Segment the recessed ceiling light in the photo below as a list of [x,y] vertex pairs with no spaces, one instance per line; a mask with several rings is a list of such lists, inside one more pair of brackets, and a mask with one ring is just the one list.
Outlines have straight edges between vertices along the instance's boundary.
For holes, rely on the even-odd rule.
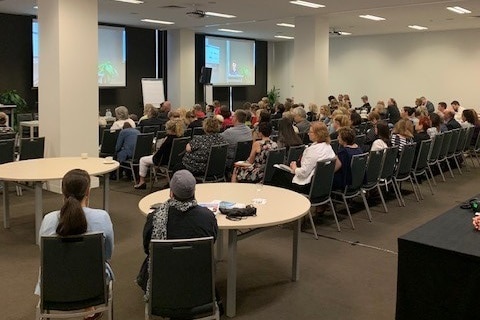
[[467,14],[471,13],[471,11],[461,7],[457,6],[453,7],[447,7],[447,9],[453,12],[460,14]]
[[423,26],[415,25],[409,25],[408,27],[412,29],[419,30],[427,30],[428,28]]
[[38,9],[38,5],[36,5],[32,8],[37,9]]
[[220,17],[225,18],[236,18],[236,16],[234,15],[220,13],[212,12],[205,12],[205,15],[210,16]]
[[386,20],[385,18],[371,15],[360,15],[359,17],[366,19],[377,21],[381,21]]
[[287,36],[277,35],[273,37],[277,38],[286,39],[290,40],[295,38],[291,36]]
[[225,29],[221,28],[223,29],[218,29],[218,31],[228,32],[235,33],[240,33],[244,32],[240,30],[229,29]]
[[343,35],[352,35],[352,33],[348,32],[339,31],[338,34]]
[[145,22],[161,24],[171,25],[175,23],[173,22],[159,20],[149,19],[141,19],[141,21]]
[[278,23],[275,25],[279,26],[286,27],[294,28],[295,26],[294,24],[284,23]]
[[313,8],[322,8],[326,6],[324,5],[315,3],[304,1],[298,0],[294,0],[296,1],[290,1],[291,5],[292,4],[303,6]]
[[116,0],[114,1],[121,2],[136,4],[140,4],[144,3],[144,1],[136,0]]

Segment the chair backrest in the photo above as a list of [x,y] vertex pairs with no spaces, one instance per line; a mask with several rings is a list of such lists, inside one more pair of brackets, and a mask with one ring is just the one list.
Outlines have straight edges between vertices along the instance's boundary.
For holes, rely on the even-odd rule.
[[455,153],[458,153],[463,152],[467,136],[467,132],[468,128],[461,128],[460,131],[457,145],[456,146]]
[[11,139],[7,140],[0,140],[0,164],[8,163],[9,162],[13,162],[15,158],[15,139]]
[[304,145],[308,145],[312,143],[308,134],[308,132],[304,132],[306,133],[302,133],[301,138],[302,136],[302,141]]
[[467,130],[465,142],[463,150],[463,152],[470,150],[471,146],[472,137],[473,137],[475,129],[475,127],[469,127]]
[[0,140],[6,140],[15,139],[16,137],[16,133],[14,132],[10,132],[6,133],[0,133]]
[[263,183],[268,185],[271,181],[275,170],[274,165],[277,164],[283,164],[285,158],[286,152],[285,148],[281,148],[274,150],[270,150],[268,153],[265,169],[263,181]]
[[338,153],[339,145],[339,141],[338,139],[335,139],[331,140],[330,144],[332,148],[336,155]]
[[[32,121],[33,119],[33,117],[31,113],[20,113],[22,114],[17,114],[17,123],[19,123],[23,121]],[[29,130],[28,127],[27,129]]]
[[346,187],[346,193],[357,192],[363,186],[368,158],[368,153],[363,153],[352,156],[351,165],[352,183]]
[[400,157],[395,175],[396,178],[403,178],[410,174],[411,171],[413,166],[415,155],[416,143],[411,143],[403,146],[403,148],[400,154]]
[[382,171],[380,175],[380,178],[384,180],[390,180],[393,176],[395,172],[396,161],[398,154],[399,150],[399,146],[393,146],[386,149],[383,164]]
[[454,153],[457,147],[459,141],[461,130],[462,129],[453,129],[455,130],[450,130],[452,131],[452,135],[448,149],[447,153],[447,157],[452,156]]
[[453,132],[451,131],[447,131],[443,133],[443,141],[442,146],[440,150],[439,157],[437,158],[441,159],[445,158],[445,157],[447,154],[452,136]]
[[428,157],[428,163],[434,163],[439,157],[444,139],[444,135],[443,133],[439,133],[438,135],[437,133],[433,139],[431,150]]
[[104,129],[102,134],[102,138],[100,152],[100,157],[113,156],[116,152],[116,144],[120,131],[120,130],[111,131],[108,129]]
[[192,136],[193,129],[191,128],[189,128],[185,130],[184,133],[184,137],[188,137],[191,138]]
[[316,165],[314,176],[313,176],[309,194],[309,198],[312,203],[317,203],[325,201],[329,198],[331,193],[334,174],[335,169],[335,165],[336,159],[332,159],[328,160],[318,161]]
[[368,161],[366,171],[366,184],[369,185],[375,185],[379,181],[382,170],[383,162],[384,160],[385,150],[378,150],[376,151],[370,151],[368,158]]
[[305,149],[305,146],[303,145],[299,145],[301,146],[291,146],[289,149],[286,161],[287,166],[288,165],[293,161],[297,161],[303,153]]
[[234,162],[247,160],[250,154],[253,142],[252,140],[247,140],[249,141],[241,141],[237,142],[235,151]]
[[155,136],[160,129],[160,125],[153,125],[149,126],[143,126],[142,129],[142,133],[154,133]]
[[364,134],[359,134],[361,135],[356,135],[355,138],[355,143],[363,150],[366,140],[366,135]]
[[205,133],[204,129],[202,128],[204,127],[194,127],[193,130],[193,136],[196,135],[204,135]]
[[213,237],[177,240],[152,240],[150,244],[150,272],[149,276],[150,292],[148,307],[148,314],[163,317],[185,319],[191,319],[198,315],[215,313],[215,307]]
[[222,144],[220,145],[215,145],[211,146],[208,160],[204,177],[204,181],[214,181],[225,180],[226,159],[227,159],[228,144]]
[[45,157],[44,156],[45,137],[41,137],[37,138],[24,138],[20,139],[20,151],[19,160],[37,159]]
[[47,236],[41,237],[41,284],[40,305],[42,310],[60,310],[65,311],[83,309],[88,307],[107,303],[107,288],[105,270],[104,238],[102,233],[93,233],[69,237]]
[[428,157],[432,143],[431,139],[427,140],[422,140],[418,151],[416,162],[413,171],[418,173],[424,171],[428,164]]
[[154,133],[153,132],[149,133],[138,134],[132,158],[132,161],[136,163],[139,162],[140,158],[144,156],[150,155],[152,154],[152,150]]
[[186,149],[186,145],[189,143],[190,139],[189,137],[184,137],[182,138],[175,138],[173,141],[172,147],[168,164],[167,169],[170,171],[179,163],[181,162],[184,155]]

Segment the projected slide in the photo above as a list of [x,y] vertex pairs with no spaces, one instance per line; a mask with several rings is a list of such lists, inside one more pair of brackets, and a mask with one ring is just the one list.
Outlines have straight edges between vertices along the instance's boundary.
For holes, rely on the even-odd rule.
[[255,42],[251,40],[247,40],[206,36],[205,39],[205,66],[212,68],[212,72],[211,83],[216,86],[234,86],[255,85]]
[[[98,85],[101,87],[122,87],[126,86],[126,47],[125,32],[124,28],[119,27],[99,26],[98,35],[98,69],[97,73],[98,79]],[[39,39],[38,34],[38,22],[34,20],[32,27],[33,53],[33,86],[37,88],[39,83],[38,62]]]

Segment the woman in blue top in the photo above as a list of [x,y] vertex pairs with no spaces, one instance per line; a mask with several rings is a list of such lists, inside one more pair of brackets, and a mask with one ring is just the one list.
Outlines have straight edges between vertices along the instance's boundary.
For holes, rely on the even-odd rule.
[[334,175],[333,184],[333,190],[343,190],[346,186],[351,184],[352,182],[351,161],[353,156],[358,154],[362,154],[363,150],[355,143],[355,133],[354,129],[347,127],[343,127],[337,130],[340,147],[337,156],[339,160],[336,165],[336,171]]
[[[79,169],[73,169],[65,174],[62,180],[62,193],[64,197],[63,207],[59,211],[55,211],[50,213],[45,216],[42,222],[39,233],[39,237],[51,235],[66,236],[83,234],[89,232],[102,232],[105,238],[105,248],[106,270],[108,278],[111,279],[113,274],[108,262],[111,258],[114,246],[114,236],[112,223],[109,214],[103,210],[89,208],[90,182],[90,176],[85,170]],[[97,319],[101,317],[101,313],[95,313],[92,307],[92,315],[84,319]],[[35,293],[40,295],[40,288],[38,282]]]

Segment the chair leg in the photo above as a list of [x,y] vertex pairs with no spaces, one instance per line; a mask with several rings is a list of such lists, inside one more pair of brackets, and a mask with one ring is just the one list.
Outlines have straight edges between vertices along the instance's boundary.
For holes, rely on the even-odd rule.
[[[417,202],[420,202],[420,199],[418,195],[417,190],[415,186],[415,184],[411,176],[410,175],[409,179],[412,186],[412,188],[414,192]],[[422,198],[423,200],[423,195]]]
[[452,178],[455,179],[455,177],[453,173],[453,171],[449,162],[449,159],[446,159],[446,162]]
[[[415,183],[414,190],[416,185],[416,189],[417,188],[420,195],[420,197],[423,201],[424,199],[424,198],[420,188],[420,184],[419,183],[416,175],[414,173],[414,179]],[[412,185],[413,187],[413,184]]]
[[352,229],[355,229],[354,223],[351,214],[347,201],[347,200],[342,194],[342,198],[346,208],[347,212],[348,215],[351,223]]
[[457,167],[458,171],[459,171],[460,175],[463,175],[463,172],[462,171],[459,163],[456,156],[453,157],[453,158]]
[[130,167],[134,182],[135,186],[137,183],[137,182],[134,168],[133,163],[130,163]]
[[397,181],[395,179],[393,180],[394,186],[397,189],[399,198],[401,202],[401,204],[400,205],[405,207],[406,206],[405,203],[404,199],[401,192],[401,189]]
[[428,174],[425,170],[425,175],[428,183],[429,185],[430,190],[432,195],[434,195],[434,191],[432,185],[428,176]]
[[335,221],[336,223],[338,232],[340,232],[341,231],[338,219],[333,203],[334,202],[330,199],[329,201],[332,212],[334,216]]
[[437,162],[437,165],[442,178],[443,182],[446,182],[445,177],[442,170],[441,166],[439,162]]
[[369,220],[369,222],[372,222],[372,218],[369,206],[364,192],[362,191],[364,190],[360,190],[360,192],[362,199],[364,203],[367,214],[367,216]]
[[[392,189],[393,189],[399,205],[400,207],[403,206],[401,200],[401,198],[395,184],[393,180],[392,179],[389,183],[393,184],[392,185]],[[388,185],[389,184],[385,185],[388,186]]]
[[437,185],[436,180],[434,177],[433,173],[431,169],[430,165],[427,165],[427,168],[432,178],[432,180],[435,186]]
[[388,213],[388,209],[385,202],[382,191],[381,190],[380,185],[377,184],[377,188],[381,199],[382,204],[386,213]]
[[318,240],[318,236],[315,225],[313,219],[311,212],[309,211],[308,215],[309,217],[310,222],[313,230],[315,239]]

